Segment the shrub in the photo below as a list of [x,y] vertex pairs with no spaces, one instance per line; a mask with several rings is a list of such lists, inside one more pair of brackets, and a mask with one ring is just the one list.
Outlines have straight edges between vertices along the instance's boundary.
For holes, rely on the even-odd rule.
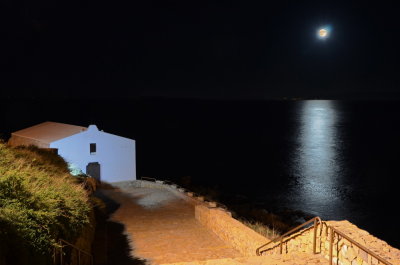
[[0,244],[0,249],[7,249],[11,251],[21,248],[26,248],[34,254],[49,254],[56,245],[56,239],[61,238],[72,241],[78,236],[84,226],[89,223],[89,215],[91,207],[88,201],[88,196],[82,184],[68,173],[67,163],[60,157],[54,153],[33,147],[23,148],[11,148],[0,142],[0,242],[5,242],[4,246]]

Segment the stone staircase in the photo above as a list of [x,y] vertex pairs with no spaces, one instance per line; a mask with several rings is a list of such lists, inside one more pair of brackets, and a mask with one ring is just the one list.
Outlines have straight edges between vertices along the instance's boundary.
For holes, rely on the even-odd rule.
[[306,265],[329,264],[328,260],[318,254],[298,253],[290,253],[292,254],[287,254],[279,255],[281,254],[276,254],[265,256],[249,257],[233,258],[217,259],[201,261],[183,262],[175,263],[159,264],[162,265]]

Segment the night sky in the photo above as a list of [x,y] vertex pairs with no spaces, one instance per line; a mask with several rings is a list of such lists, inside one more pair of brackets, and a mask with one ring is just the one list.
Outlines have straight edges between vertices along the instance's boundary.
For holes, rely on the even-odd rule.
[[[399,10],[393,2],[377,1],[373,4],[366,1],[273,1],[101,1],[52,1],[48,0],[26,1],[3,0],[0,4],[1,39],[0,62],[1,97],[14,98],[130,98],[153,97],[219,99],[337,98],[400,98],[399,51]],[[332,28],[330,38],[320,41],[316,36],[317,28],[328,25]]]

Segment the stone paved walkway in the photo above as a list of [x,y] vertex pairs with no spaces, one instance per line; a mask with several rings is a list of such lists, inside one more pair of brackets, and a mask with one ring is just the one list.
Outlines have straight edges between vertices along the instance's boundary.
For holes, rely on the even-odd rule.
[[133,251],[132,255],[149,260],[153,264],[160,264],[182,262],[187,262],[195,260],[203,260],[241,257],[240,253],[222,241],[214,234],[202,226],[194,217],[194,207],[168,190],[160,189],[127,187],[120,189],[103,190],[104,193],[122,205],[110,218],[114,221],[119,222],[125,225],[125,230],[131,241]]
[[220,259],[200,261],[185,262],[179,263],[161,264],[164,265],[325,265],[329,264],[328,260],[319,255],[316,255],[304,253],[295,253],[297,254],[277,255],[273,255],[257,257],[248,257],[234,258]]

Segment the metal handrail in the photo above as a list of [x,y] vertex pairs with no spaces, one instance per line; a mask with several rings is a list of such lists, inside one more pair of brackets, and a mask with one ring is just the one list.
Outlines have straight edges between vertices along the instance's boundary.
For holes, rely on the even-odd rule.
[[[93,258],[92,254],[79,248],[71,243],[68,242],[68,241],[61,239],[59,239],[60,249],[60,265],[63,265],[63,254],[62,250],[64,246],[69,246],[73,248],[78,251],[78,265],[82,264],[81,263],[81,252],[90,258],[90,265],[93,265]],[[56,264],[56,249],[54,252],[54,264]]]
[[169,185],[177,185],[175,183],[169,180],[163,180],[163,182]]
[[142,177],[139,179],[143,180],[150,181],[154,182],[161,181],[166,184],[170,185],[174,185],[178,188],[182,188],[180,186],[169,180],[159,180],[155,178],[149,177]]
[[374,253],[365,247],[360,244],[341,232],[334,228],[335,227],[330,226],[331,233],[330,234],[330,240],[329,257],[330,265],[333,265],[333,251],[334,235],[336,234],[347,240],[358,247],[359,248],[381,262],[387,265],[392,265],[392,264]]
[[[192,192],[194,197],[204,197],[204,196],[194,192],[190,191],[183,187],[169,180],[159,180],[166,184],[172,186],[173,184],[176,188],[177,189],[182,189],[186,191],[184,192]],[[141,180],[147,180],[155,182],[158,181],[156,178],[146,177],[141,177]],[[219,202],[216,202],[217,206],[220,208],[225,209],[223,210],[228,210],[228,207],[225,205]]]
[[[256,251],[257,256],[259,256],[263,253],[269,250],[270,249],[268,249],[261,251],[260,250],[270,244],[273,243],[280,241],[279,245],[280,247],[280,254],[282,254],[283,239],[287,236],[299,230],[305,226],[311,224],[309,223],[313,223],[314,227],[313,247],[313,253],[316,254],[316,246],[317,226],[317,220],[321,225],[321,231],[322,229],[322,225],[323,223],[320,217],[314,217],[306,222],[292,229],[279,237],[278,237],[259,247]],[[310,228],[313,226],[309,227]]]
[[227,206],[219,202],[216,202],[218,208],[219,208],[223,209],[227,211],[229,210]]
[[141,180],[147,180],[154,181],[154,183],[157,179],[149,177],[143,177],[142,175]]

